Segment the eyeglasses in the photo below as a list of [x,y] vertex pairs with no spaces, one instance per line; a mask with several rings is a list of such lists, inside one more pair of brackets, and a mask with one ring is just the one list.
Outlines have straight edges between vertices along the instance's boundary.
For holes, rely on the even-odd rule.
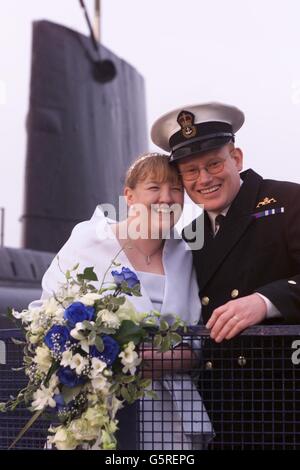
[[202,167],[200,167],[190,168],[184,171],[180,172],[180,174],[182,177],[183,181],[192,181],[197,180],[200,174],[200,172],[203,168],[208,173],[212,175],[215,175],[219,173],[224,169],[226,159],[217,159],[219,160],[214,160]]

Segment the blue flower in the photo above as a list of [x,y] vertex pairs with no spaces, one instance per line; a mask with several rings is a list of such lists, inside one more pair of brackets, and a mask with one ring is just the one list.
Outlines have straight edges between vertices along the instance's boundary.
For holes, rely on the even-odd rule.
[[112,271],[111,273],[117,285],[121,285],[123,283],[121,282],[126,282],[129,288],[133,288],[141,283],[135,273],[128,268],[123,267],[121,272],[116,271]]
[[50,328],[50,329],[45,336],[44,341],[50,350],[53,350],[57,352],[62,352],[67,348],[66,343],[71,340],[69,329],[65,326],[59,325],[55,325]]
[[69,326],[73,328],[74,326],[75,328],[76,323],[86,321],[84,320],[90,321],[94,319],[95,317],[95,311],[94,307],[86,306],[83,303],[79,302],[75,302],[72,304],[65,310],[64,315],[65,320],[67,320]]
[[103,334],[102,338],[104,345],[104,349],[101,353],[95,346],[90,347],[90,355],[93,357],[99,358],[100,359],[109,365],[109,366],[112,365],[118,355],[119,351],[120,351],[120,347],[116,340],[115,340],[111,337]]
[[64,400],[64,398],[62,394],[55,394],[54,397],[53,397],[56,403],[56,410],[62,410],[66,408],[66,404]]
[[77,375],[74,371],[69,368],[71,367],[60,367],[58,370],[57,375],[61,384],[65,385],[70,388],[72,388],[76,386],[85,382],[87,378],[77,376]]

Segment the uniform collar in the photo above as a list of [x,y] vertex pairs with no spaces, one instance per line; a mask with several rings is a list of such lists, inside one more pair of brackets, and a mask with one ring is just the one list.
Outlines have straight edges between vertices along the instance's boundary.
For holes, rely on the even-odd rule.
[[[224,209],[220,212],[210,211],[206,211],[210,221],[212,229],[212,233],[215,233],[215,221],[217,216],[221,214],[222,215],[225,217],[227,214],[230,208],[231,204]],[[243,181],[240,177],[240,187],[242,186],[243,182]]]

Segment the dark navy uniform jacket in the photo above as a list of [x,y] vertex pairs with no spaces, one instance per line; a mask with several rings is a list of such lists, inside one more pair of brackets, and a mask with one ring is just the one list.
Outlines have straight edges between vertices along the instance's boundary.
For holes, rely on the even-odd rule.
[[[264,179],[252,170],[241,173],[243,183],[216,236],[212,236],[210,219],[206,213],[202,214],[204,225],[204,244],[201,250],[193,251],[194,262],[199,286],[199,294],[202,301],[204,324],[208,320],[214,309],[233,299],[259,292],[268,298],[281,311],[282,317],[273,319],[276,323],[285,322],[291,324],[300,323],[300,185],[292,183]],[[289,351],[292,338],[279,338],[239,337],[218,344],[208,339],[202,346],[203,356],[200,367],[199,387],[216,433],[214,448],[252,449],[261,446],[261,440],[270,438],[269,447],[273,446],[275,439],[286,442],[293,448],[300,448],[300,402],[295,402],[295,384],[300,384],[300,369],[292,364]],[[280,358],[279,365],[275,361],[275,356]],[[282,446],[278,440],[277,447]]]
[[232,203],[220,230],[214,238],[211,232],[211,225],[208,215],[204,212],[204,244],[201,250],[193,251],[194,265],[196,270],[199,288],[199,294],[202,301],[204,324],[208,320],[214,309],[230,300],[258,292],[266,296],[280,310],[284,321],[291,324],[300,322],[300,184],[265,179],[250,169],[240,174],[243,181],[240,191]]

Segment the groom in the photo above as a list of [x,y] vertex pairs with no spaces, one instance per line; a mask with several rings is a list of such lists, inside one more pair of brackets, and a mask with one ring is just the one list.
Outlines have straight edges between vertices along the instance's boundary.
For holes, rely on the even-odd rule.
[[[178,166],[187,193],[194,202],[203,206],[204,242],[202,249],[193,250],[194,265],[197,273],[203,320],[210,332],[211,338],[217,343],[233,338],[246,328],[264,322],[300,324],[300,184],[264,179],[251,168],[243,172],[243,151],[235,145],[235,134],[244,123],[244,115],[238,108],[218,103],[209,103],[180,108],[163,116],[154,123],[152,130],[152,140],[157,145],[170,153],[170,163]],[[298,370],[292,370],[291,361],[288,357],[284,370],[271,371],[264,358],[275,353],[271,350],[264,351],[259,337],[249,345],[247,337],[241,341],[237,339],[232,352],[220,352],[218,343],[203,350],[207,362],[201,374],[199,385],[217,435],[215,447],[242,449],[259,447],[255,440],[270,439],[268,419],[276,431],[271,440],[278,438],[295,446],[300,432],[300,406],[290,398],[288,392],[291,382],[289,373],[294,373],[294,384],[300,381]],[[184,234],[194,233],[200,222],[194,221]],[[271,408],[280,415],[279,421],[266,412]],[[282,400],[277,397],[274,390],[280,386]],[[282,340],[288,341],[287,352],[292,341],[287,337]],[[283,347],[279,337],[278,352]]]
[[238,108],[218,103],[209,103],[180,108],[165,115],[156,121],[152,128],[152,139],[155,144],[167,151],[171,152],[170,161],[178,167],[187,193],[194,202],[204,206],[204,220],[205,232],[203,249],[192,251],[199,284],[203,319],[210,331],[211,337],[217,342],[232,338],[246,328],[272,318],[279,322],[300,323],[300,184],[266,180],[251,169],[240,173],[243,166],[243,154],[241,149],[235,146],[235,134],[244,123],[244,114]]

